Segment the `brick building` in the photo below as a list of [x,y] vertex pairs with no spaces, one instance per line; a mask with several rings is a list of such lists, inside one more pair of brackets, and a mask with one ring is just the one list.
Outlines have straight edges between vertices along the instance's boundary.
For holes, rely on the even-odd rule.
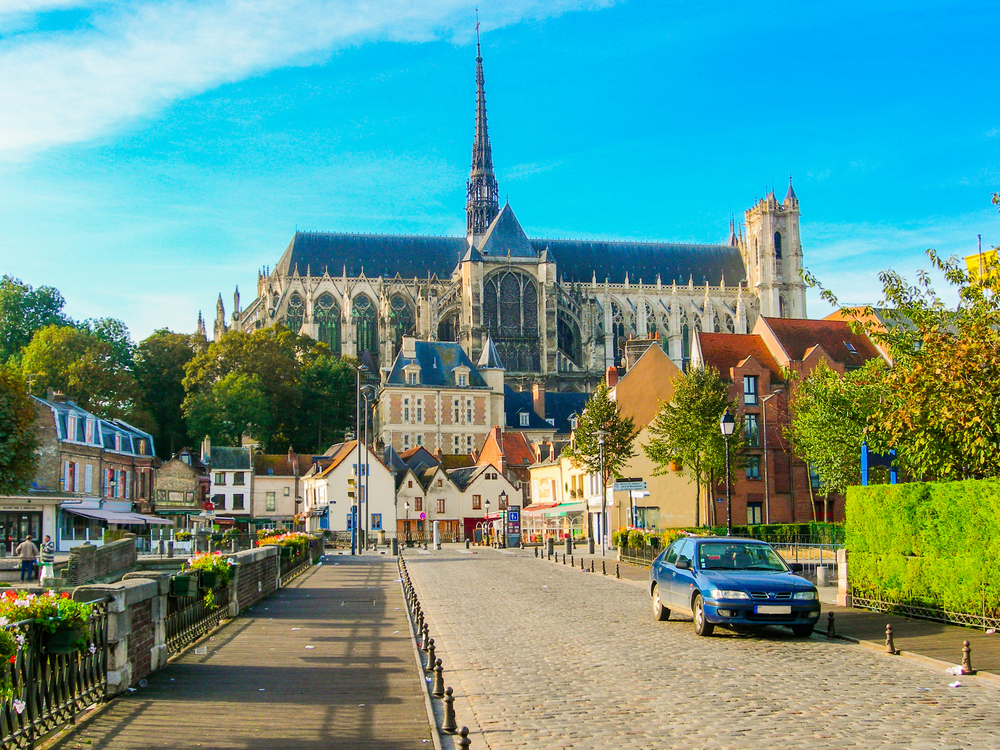
[[[734,400],[747,444],[745,468],[733,474],[733,524],[756,523],[802,523],[815,520],[843,521],[844,515],[843,498],[837,494],[824,498],[817,494],[818,481],[805,462],[791,451],[784,431],[790,422],[789,393],[823,360],[834,371],[841,373],[861,367],[866,361],[882,356],[866,335],[852,332],[848,323],[836,320],[795,320],[760,317],[750,334],[699,333],[693,343],[692,366],[716,368],[729,388],[729,397]],[[709,522],[718,526],[726,524],[725,484],[723,479],[715,489],[716,500],[709,511]]]
[[207,468],[198,455],[186,448],[180,451],[156,470],[155,511],[157,515],[170,519],[177,530],[189,530],[195,527],[209,497],[211,483]]

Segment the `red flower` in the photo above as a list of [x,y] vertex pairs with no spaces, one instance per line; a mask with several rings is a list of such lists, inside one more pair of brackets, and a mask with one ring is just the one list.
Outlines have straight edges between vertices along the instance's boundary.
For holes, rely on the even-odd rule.
[[69,593],[65,592],[64,591],[61,595],[61,598],[66,599],[67,599],[71,598]]
[[16,662],[16,654],[10,657],[9,660],[10,663],[13,664]]

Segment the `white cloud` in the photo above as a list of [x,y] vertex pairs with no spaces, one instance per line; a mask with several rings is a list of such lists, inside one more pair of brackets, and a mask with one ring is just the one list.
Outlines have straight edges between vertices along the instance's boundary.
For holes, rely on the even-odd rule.
[[[123,5],[97,4],[85,28],[61,32],[36,31],[11,35],[0,41],[0,113],[0,149],[11,159],[18,152],[93,139],[138,117],[155,113],[175,100],[281,66],[314,64],[343,46],[378,40],[417,42],[440,38],[468,38],[472,30],[475,0],[301,0],[153,0]],[[483,28],[557,15],[569,11],[607,7],[618,0],[499,0],[491,5]],[[91,7],[85,0],[73,3],[56,0],[12,0],[0,6],[0,35],[10,27],[9,14],[39,13],[56,8]]]

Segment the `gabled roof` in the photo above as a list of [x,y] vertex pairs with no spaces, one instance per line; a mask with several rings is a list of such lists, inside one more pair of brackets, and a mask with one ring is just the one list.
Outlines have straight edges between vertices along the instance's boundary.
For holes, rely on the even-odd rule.
[[385,447],[383,461],[391,471],[397,474],[406,470],[408,467],[406,463],[396,451],[391,444]]
[[291,462],[287,454],[254,454],[253,460],[255,476],[282,476],[286,477],[295,476],[305,476],[314,462],[311,456],[295,454],[295,463]]
[[756,361],[770,371],[772,379],[776,381],[783,381],[781,369],[761,337],[755,334],[739,334],[698,332],[698,341],[702,356],[703,365],[707,368],[712,367],[718,370],[723,380],[729,380],[731,376],[731,369],[736,367],[748,357],[753,356]]
[[460,490],[465,491],[479,475],[491,466],[487,464],[480,466],[475,466],[452,469],[447,472],[454,483]]
[[399,455],[402,460],[408,467],[413,468],[422,465],[426,467],[435,467],[440,463],[435,456],[422,446],[413,446]]
[[497,453],[506,460],[508,467],[525,467],[534,463],[535,455],[527,438],[523,433],[514,431],[504,431],[498,426],[494,426],[491,430],[478,460],[477,465],[488,465],[492,463],[487,457],[489,443],[497,445]]
[[[58,439],[86,443],[86,428],[88,420],[94,425],[93,440],[90,444],[101,447],[106,450],[135,455],[154,456],[153,440],[151,435],[120,419],[104,419],[89,412],[70,400],[60,401],[43,399],[31,396],[34,401],[49,408],[53,412]],[[70,434],[70,414],[75,417],[73,434]],[[116,448],[115,435],[120,436],[120,448]],[[145,441],[145,452],[140,452],[140,441]]]
[[508,203],[500,211],[489,226],[483,241],[479,248],[484,260],[503,257],[537,258],[537,254],[518,221]]
[[213,471],[222,470],[251,470],[251,456],[249,447],[236,447],[218,446],[212,445],[209,464]]
[[851,368],[861,367],[866,361],[881,356],[873,343],[863,334],[855,334],[846,321],[769,318],[761,317],[755,327],[766,326],[771,332],[790,361],[802,361],[811,347],[819,345],[832,360]]
[[[462,348],[460,344],[452,342],[438,342],[416,341],[414,345],[415,349],[413,358],[404,357],[402,349],[397,356],[390,374],[386,380],[386,385],[407,385],[404,369],[407,365],[414,363],[420,365],[419,386],[424,386],[456,388],[462,387],[477,388],[488,388],[487,384]],[[468,386],[458,386],[454,369],[460,366],[469,368]]]

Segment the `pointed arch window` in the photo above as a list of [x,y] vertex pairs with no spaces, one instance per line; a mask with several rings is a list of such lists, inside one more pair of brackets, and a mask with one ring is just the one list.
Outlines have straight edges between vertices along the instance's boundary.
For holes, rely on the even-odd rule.
[[390,299],[389,323],[392,332],[394,347],[394,355],[398,354],[402,345],[402,338],[413,333],[415,326],[414,315],[405,298],[401,295],[397,294]]
[[339,356],[341,352],[341,326],[340,309],[333,295],[324,292],[319,298],[314,306],[313,318],[317,325],[318,340],[328,346],[333,354]]
[[289,298],[286,313],[285,324],[293,333],[298,334],[302,326],[304,315],[304,304],[301,296],[297,293],[293,293]]
[[774,242],[774,246],[775,258],[779,260],[782,258],[782,238],[779,232],[776,231],[773,236]]
[[617,303],[612,302],[611,309],[614,357],[615,365],[620,367],[624,351],[626,338],[624,314]]
[[648,303],[644,303],[646,319],[647,333],[647,338],[653,338],[658,331],[656,315],[652,308]]
[[352,306],[352,317],[356,327],[357,353],[358,358],[366,351],[370,352],[376,359],[378,355],[378,331],[377,312],[374,304],[369,297],[360,293],[354,300]]
[[493,338],[502,360],[510,371],[533,372],[539,370],[538,337],[538,293],[534,283],[527,275],[513,270],[504,270],[489,276],[484,283],[483,310],[483,326]]

